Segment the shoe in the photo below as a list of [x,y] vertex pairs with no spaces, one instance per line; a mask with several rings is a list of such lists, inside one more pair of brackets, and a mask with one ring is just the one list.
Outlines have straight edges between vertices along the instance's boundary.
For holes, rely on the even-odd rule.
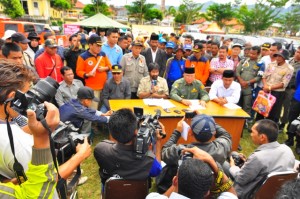
[[79,178],[78,186],[84,184],[88,179],[88,177],[87,176],[83,176]]
[[284,143],[288,146],[293,146],[294,144],[294,137],[289,137]]
[[295,150],[298,155],[300,155],[300,144],[299,146],[297,143],[296,148]]

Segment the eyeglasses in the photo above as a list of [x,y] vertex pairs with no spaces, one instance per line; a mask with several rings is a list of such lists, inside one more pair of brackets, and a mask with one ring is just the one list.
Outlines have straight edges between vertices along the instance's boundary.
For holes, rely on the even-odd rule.
[[120,75],[122,73],[118,72],[115,72],[111,74],[115,75]]

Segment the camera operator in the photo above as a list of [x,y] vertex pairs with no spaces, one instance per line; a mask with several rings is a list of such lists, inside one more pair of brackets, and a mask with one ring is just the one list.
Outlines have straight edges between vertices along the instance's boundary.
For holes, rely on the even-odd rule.
[[244,165],[240,168],[235,165],[233,158],[230,158],[230,172],[234,178],[234,187],[236,190],[239,198],[244,199],[250,198],[259,182],[268,174],[272,172],[278,172],[290,170],[293,170],[295,162],[295,158],[293,153],[291,149],[284,144],[280,144],[277,142],[278,134],[278,128],[277,124],[273,121],[268,119],[258,120],[252,127],[251,130],[251,138],[254,144],[258,145],[258,147],[246,160],[241,153],[241,158],[245,160]]
[[[9,99],[10,100],[14,98],[17,91],[25,93],[28,91],[35,77],[31,70],[24,66],[3,60],[1,60],[0,63],[0,128],[1,135],[0,144],[0,167],[1,181],[14,181],[15,175],[13,167],[15,160],[11,149],[9,136],[8,135],[8,126],[5,121],[6,111],[8,115],[8,123],[12,131],[14,150],[16,158],[23,167],[26,172],[28,169],[28,164],[30,161],[32,154],[33,136],[29,134],[34,134],[36,130],[38,130],[40,124],[34,127],[30,126],[28,133],[25,133],[14,120],[19,114],[11,108],[11,102],[8,102],[6,109],[4,102]],[[84,143],[76,148],[77,152],[71,159],[59,167],[59,173],[62,178],[67,179],[82,161],[91,155],[91,148],[86,139]],[[53,126],[52,122],[46,118],[48,125]]]
[[[138,131],[137,118],[133,112],[129,109],[120,109],[112,114],[108,124],[110,133],[113,138],[117,141],[115,142],[108,140],[104,140],[97,144],[94,151],[94,156],[100,168],[99,171],[103,188],[107,179],[113,176],[130,180],[130,179],[137,180],[146,180],[149,176],[154,177],[158,175],[162,169],[160,164],[161,158],[161,136],[158,130],[156,132],[156,148],[152,150],[156,150],[156,155],[150,150],[147,151],[142,158],[137,158],[134,152],[134,144]],[[162,132],[165,133],[164,127],[161,123]]]
[[177,175],[173,178],[172,182],[172,186],[162,195],[155,193],[150,193],[145,199],[156,199],[179,198],[185,199],[189,198],[192,199],[209,198],[210,193],[218,193],[218,199],[237,199],[236,193],[232,185],[233,183],[222,171],[218,166],[213,157],[206,152],[202,150],[197,147],[187,148],[183,150],[184,154],[186,152],[191,153],[193,157],[185,159],[179,167]]

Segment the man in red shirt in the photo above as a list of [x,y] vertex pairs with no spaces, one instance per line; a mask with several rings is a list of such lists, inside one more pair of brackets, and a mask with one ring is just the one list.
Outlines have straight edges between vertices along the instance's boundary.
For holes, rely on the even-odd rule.
[[63,79],[61,75],[60,70],[63,66],[63,63],[60,56],[57,53],[57,44],[54,40],[50,39],[45,40],[45,49],[44,53],[37,57],[36,61],[35,59],[35,64],[37,72],[40,78],[45,78],[49,76],[56,80],[57,82],[61,82]]

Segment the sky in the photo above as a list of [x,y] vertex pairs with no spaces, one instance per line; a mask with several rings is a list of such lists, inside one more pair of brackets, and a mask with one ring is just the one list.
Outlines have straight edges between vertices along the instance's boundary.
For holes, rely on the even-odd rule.
[[[108,5],[113,4],[111,5],[119,6],[123,6],[128,4],[132,4],[130,3],[136,0],[104,0]],[[182,1],[180,0],[165,0],[167,7],[168,5],[179,6]],[[161,1],[162,0],[149,0],[145,1],[148,3],[152,3],[160,5]],[[233,0],[213,0],[216,2],[220,3],[224,3],[233,2]],[[204,3],[210,0],[194,0],[195,3]],[[78,0],[85,4],[87,4],[91,2],[91,0]],[[242,4],[243,3],[248,1],[246,0],[242,0]],[[253,1],[249,1],[247,2],[252,2]]]

